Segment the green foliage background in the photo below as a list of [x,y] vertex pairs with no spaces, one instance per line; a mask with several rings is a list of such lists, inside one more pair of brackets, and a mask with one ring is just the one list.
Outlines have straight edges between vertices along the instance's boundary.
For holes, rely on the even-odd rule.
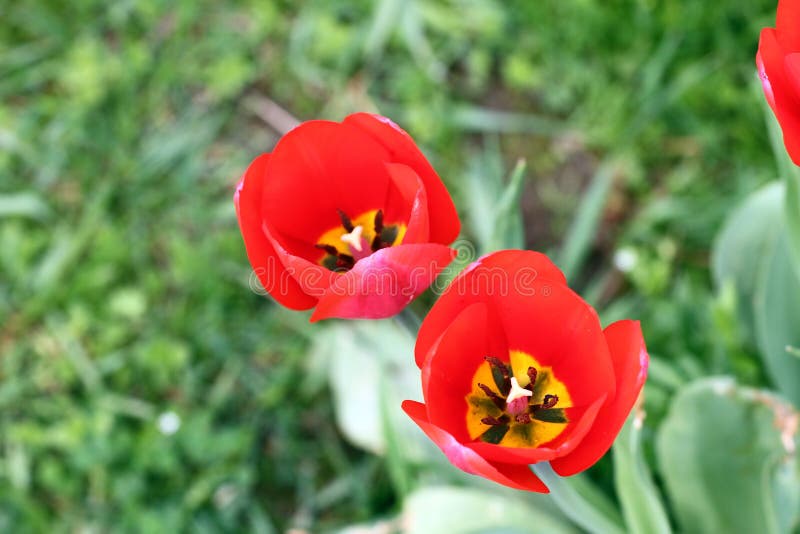
[[[0,530],[26,531],[280,531],[293,525],[323,530],[396,513],[402,502],[385,461],[348,445],[336,427],[329,390],[305,364],[311,332],[303,314],[290,314],[254,293],[230,198],[237,180],[251,159],[276,143],[281,125],[264,117],[264,96],[300,119],[340,118],[355,110],[375,110],[391,117],[415,136],[453,192],[466,220],[465,237],[480,243],[485,227],[469,176],[504,176],[518,157],[529,162],[521,202],[527,247],[552,253],[571,274],[571,284],[597,306],[605,323],[624,316],[641,319],[654,361],[646,401],[645,457],[654,462],[653,429],[664,416],[676,387],[696,377],[724,373],[755,386],[770,386],[749,336],[740,328],[732,292],[715,293],[709,270],[710,246],[725,217],[746,195],[777,175],[755,82],[754,55],[760,28],[774,24],[775,1],[618,0],[250,1],[24,1],[0,3]],[[582,234],[571,226],[587,193],[600,186],[598,169],[605,169],[607,197]],[[590,476],[612,495],[611,462],[604,459]],[[182,421],[174,435],[159,431],[158,418],[171,411]],[[613,265],[620,249],[638,261],[624,274]]]

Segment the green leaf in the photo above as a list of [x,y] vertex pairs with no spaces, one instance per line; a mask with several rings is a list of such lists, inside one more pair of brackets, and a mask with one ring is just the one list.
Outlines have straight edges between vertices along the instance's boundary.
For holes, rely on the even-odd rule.
[[[785,183],[786,188],[785,205],[785,220],[789,234],[789,247],[792,253],[794,269],[800,277],[800,170],[793,162],[789,156],[784,143],[781,128],[773,112],[764,98],[761,98],[763,110],[766,118],[770,141],[779,172]],[[761,84],[757,82],[755,91],[761,93]]]
[[494,532],[521,534],[545,533],[549,534],[574,533],[578,531],[561,518],[544,509],[521,500],[522,493],[507,495],[502,490],[489,491],[442,486],[419,489],[411,494],[404,503],[402,518],[403,532],[407,534],[432,534],[436,533],[461,534],[470,534]]
[[[400,401],[407,399],[421,400],[421,384],[413,356],[414,336],[396,321],[349,321],[335,324],[316,334],[309,361],[314,366],[325,365],[335,402],[335,415],[337,423],[348,440],[360,447],[382,456],[390,454],[393,462],[397,460],[398,450],[392,448],[389,439],[402,444],[402,455],[407,459],[420,460],[437,450],[400,408]],[[387,429],[391,429],[391,435],[387,435]]]
[[800,360],[790,354],[786,347],[800,345],[800,279],[793,268],[788,234],[784,232],[772,245],[771,249],[767,251],[759,271],[753,304],[758,345],[769,375],[780,391],[788,397],[796,406],[800,406]]
[[662,499],[652,479],[651,473],[643,456],[641,444],[641,419],[635,414],[629,418],[613,445],[614,472],[615,488],[620,500],[628,532],[635,534],[659,534],[672,532]]
[[522,217],[519,203],[524,183],[526,164],[524,160],[519,160],[506,181],[503,177],[504,171],[499,145],[487,137],[487,147],[484,152],[470,160],[465,182],[466,186],[464,197],[467,215],[466,222],[472,235],[476,238],[478,249],[482,254],[501,249],[524,248],[525,241]]
[[750,195],[729,217],[715,241],[712,252],[712,271],[718,288],[722,288],[727,280],[732,281],[736,290],[739,314],[751,338],[755,338],[755,318],[751,304],[756,290],[757,276],[762,261],[770,247],[770,243],[779,233],[781,224],[781,215],[784,190],[783,184],[776,182],[768,185]]
[[0,218],[9,217],[25,217],[33,219],[42,220],[46,218],[51,214],[50,210],[40,196],[32,192],[20,192],[22,193],[4,194],[0,194]]
[[613,182],[615,166],[611,160],[607,160],[598,167],[587,190],[582,198],[572,224],[569,229],[560,254],[558,263],[568,280],[573,279],[580,270],[594,240]]
[[562,512],[573,522],[592,534],[623,534],[622,519],[615,508],[609,507],[602,493],[598,492],[595,487],[579,474],[569,478],[562,477],[555,472],[548,462],[540,462],[530,466],[532,470],[550,490],[550,496]]
[[800,475],[797,468],[797,412],[788,404],[770,393],[738,386],[730,378],[717,377],[699,380],[687,386],[678,393],[657,437],[656,450],[660,469],[679,524],[684,532],[751,532],[778,533],[790,532],[797,521],[800,508]]
[[786,188],[785,214],[787,229],[789,237],[789,246],[792,252],[794,271],[800,277],[800,170],[796,167],[792,167],[792,171],[785,176]]

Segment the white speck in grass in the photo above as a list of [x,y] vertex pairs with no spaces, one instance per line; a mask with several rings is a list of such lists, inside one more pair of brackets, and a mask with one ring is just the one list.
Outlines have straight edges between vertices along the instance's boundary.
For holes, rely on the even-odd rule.
[[157,423],[158,430],[165,435],[172,435],[177,432],[181,424],[181,419],[174,411],[167,411],[158,416]]
[[627,273],[631,271],[635,268],[638,261],[638,257],[637,253],[634,249],[627,247],[616,250],[613,258],[613,262],[616,268],[623,273]]

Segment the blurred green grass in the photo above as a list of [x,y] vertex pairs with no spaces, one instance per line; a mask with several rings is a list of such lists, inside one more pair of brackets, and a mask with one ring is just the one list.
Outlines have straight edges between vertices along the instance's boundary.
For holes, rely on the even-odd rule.
[[[605,322],[627,314],[641,319],[655,362],[647,401],[651,417],[661,417],[677,381],[713,372],[731,372],[747,383],[761,384],[763,375],[736,326],[731,298],[713,295],[708,269],[709,246],[726,213],[747,193],[776,175],[754,80],[753,57],[760,28],[773,22],[775,2],[664,0],[480,1],[476,0],[300,2],[91,1],[76,3],[32,0],[0,4],[0,529],[22,531],[188,530],[273,532],[294,525],[325,528],[390,513],[399,506],[384,463],[345,444],[334,425],[327,391],[303,387],[309,376],[302,362],[308,345],[304,317],[285,312],[253,293],[231,201],[234,184],[251,159],[274,145],[281,125],[259,119],[259,98],[268,97],[300,119],[341,117],[355,110],[376,110],[394,118],[418,140],[456,196],[464,198],[468,162],[497,150],[509,167],[519,156],[528,159],[528,177],[522,201],[528,246],[558,254],[584,192],[598,169],[608,164],[607,201],[599,205],[597,235],[580,251],[573,284],[599,305]],[[623,248],[638,260],[628,273],[614,269],[612,258]],[[171,411],[182,421],[175,434],[159,432],[158,417]],[[607,461],[592,474],[610,488]]]

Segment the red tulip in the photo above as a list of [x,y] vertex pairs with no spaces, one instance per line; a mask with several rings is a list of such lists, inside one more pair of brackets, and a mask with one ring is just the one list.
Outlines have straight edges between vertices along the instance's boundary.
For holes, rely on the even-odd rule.
[[264,289],[283,306],[299,310],[315,308],[311,321],[332,317],[353,318],[382,318],[395,314],[428,287],[439,272],[453,259],[454,252],[447,246],[459,233],[460,223],[451,199],[440,178],[404,130],[382,116],[359,113],[348,117],[342,122],[306,121],[282,137],[272,153],[261,155],[252,162],[239,183],[234,199],[239,223],[251,265]]
[[783,132],[786,149],[795,164],[800,165],[800,0],[779,0],[775,28],[764,28],[761,33],[756,61],[757,66],[767,100],[778,120]]
[[638,321],[619,321],[602,330],[596,311],[567,287],[564,275],[544,255],[529,251],[502,251],[485,256],[458,276],[435,304],[421,326],[416,346],[416,362],[421,369],[424,403],[405,401],[402,408],[460,469],[516,489],[544,492],[549,490],[527,465],[548,460],[557,473],[566,477],[589,468],[605,454],[622,427],[645,381],[649,360]]

